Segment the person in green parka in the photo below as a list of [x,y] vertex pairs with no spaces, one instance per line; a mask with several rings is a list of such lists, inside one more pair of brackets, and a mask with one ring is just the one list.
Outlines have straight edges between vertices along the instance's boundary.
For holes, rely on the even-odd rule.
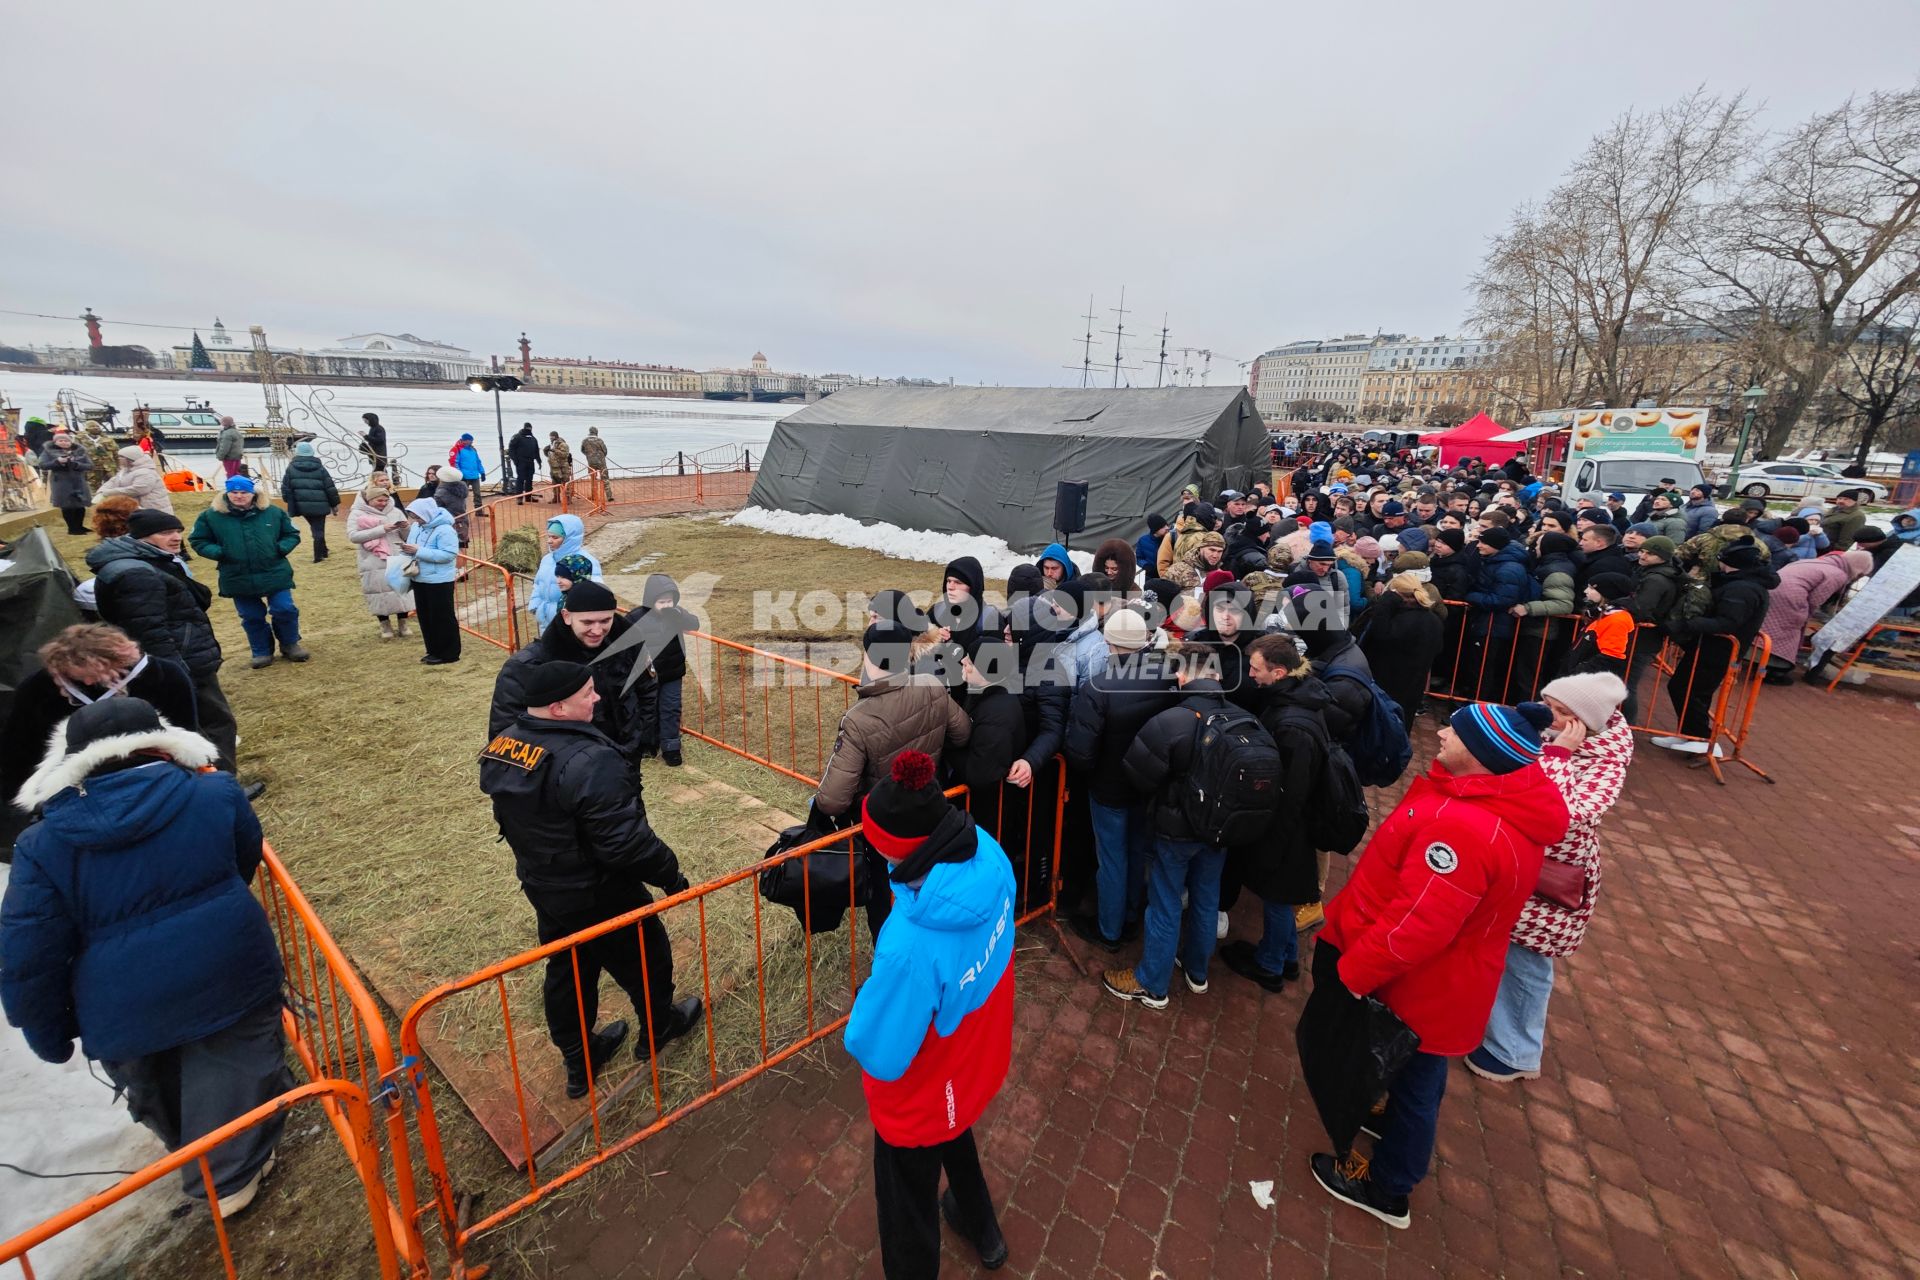
[[224,490],[195,521],[189,540],[195,552],[218,565],[218,595],[232,599],[250,645],[252,668],[264,668],[274,661],[276,639],[281,654],[295,662],[306,662],[312,655],[300,644],[299,615],[293,597],[294,576],[289,557],[302,540],[286,510],[259,502],[252,479],[237,475],[226,478]]

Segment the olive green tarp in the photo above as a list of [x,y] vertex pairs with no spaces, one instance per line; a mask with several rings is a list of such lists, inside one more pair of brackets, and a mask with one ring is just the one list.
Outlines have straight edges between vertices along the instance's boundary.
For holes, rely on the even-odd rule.
[[1144,532],[1147,513],[1175,514],[1181,487],[1194,482],[1209,501],[1223,488],[1243,489],[1271,474],[1271,447],[1262,420],[1244,388],[1084,389],[916,388],[877,387],[843,390],[782,420],[775,429],[748,504],[807,514],[831,513],[908,528],[998,537],[1016,550],[1034,550],[1054,540],[1055,483],[1070,480],[1090,482],[1086,528],[1072,539],[1087,548],[1108,537],[1134,538]]

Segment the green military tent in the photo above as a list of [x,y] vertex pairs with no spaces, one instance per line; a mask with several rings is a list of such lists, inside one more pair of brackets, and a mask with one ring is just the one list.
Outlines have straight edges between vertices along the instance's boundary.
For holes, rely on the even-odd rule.
[[998,537],[1016,550],[1034,550],[1053,540],[1056,483],[1067,479],[1090,483],[1086,528],[1072,540],[1085,547],[1109,537],[1135,538],[1144,531],[1147,513],[1175,514],[1181,487],[1195,482],[1209,501],[1222,488],[1244,489],[1271,474],[1270,444],[1260,416],[1244,388],[1056,389],[863,387],[841,391],[782,420],[774,430],[749,505],[808,514],[829,513],[909,528]]

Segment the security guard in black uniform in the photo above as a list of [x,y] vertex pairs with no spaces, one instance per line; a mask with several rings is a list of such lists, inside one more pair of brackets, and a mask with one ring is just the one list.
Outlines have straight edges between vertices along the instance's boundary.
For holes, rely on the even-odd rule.
[[573,584],[565,596],[562,609],[541,635],[503,663],[496,680],[489,720],[489,735],[504,731],[525,705],[522,684],[533,667],[556,660],[589,664],[599,696],[592,722],[617,747],[637,771],[643,757],[656,751],[658,685],[651,663],[672,637],[661,621],[647,622],[619,612],[615,594],[598,581],[584,580]]
[[[536,914],[539,941],[546,944],[651,903],[645,883],[675,894],[689,888],[672,850],[648,827],[634,770],[616,746],[592,722],[598,696],[590,669],[576,662],[554,661],[529,667],[520,683],[521,712],[491,740],[480,758],[482,790],[492,797],[495,819],[515,855],[517,874]],[[673,959],[667,932],[658,917],[647,917],[639,929],[621,928],[549,956],[543,991],[549,1034],[565,1059],[568,1097],[587,1094],[590,1069],[597,1074],[628,1034],[623,1020],[591,1033],[591,1054],[583,1043],[583,1025],[592,1027],[597,1015],[599,976],[604,969],[649,1016],[647,1034],[638,1039],[635,1056],[642,1060],[697,1026],[703,1011],[698,997],[673,1001]],[[580,985],[576,998],[574,975],[576,954]]]

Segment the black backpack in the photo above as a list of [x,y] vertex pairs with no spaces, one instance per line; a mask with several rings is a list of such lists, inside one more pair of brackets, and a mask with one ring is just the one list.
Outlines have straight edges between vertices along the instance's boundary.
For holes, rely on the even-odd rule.
[[1372,820],[1363,788],[1351,755],[1327,733],[1323,717],[1298,706],[1285,706],[1280,711],[1282,724],[1295,724],[1325,746],[1322,768],[1301,807],[1301,828],[1315,850],[1346,855],[1353,851],[1365,837]]
[[1396,782],[1411,761],[1412,749],[1399,704],[1368,676],[1356,670],[1336,669],[1321,673],[1321,680],[1344,679],[1364,686],[1369,692],[1369,713],[1355,728],[1345,746],[1349,748],[1350,761],[1360,782],[1367,786],[1384,787]]
[[1231,706],[1196,716],[1196,736],[1182,800],[1182,815],[1197,840],[1217,848],[1251,844],[1266,834],[1278,803],[1280,784],[1279,756],[1273,738],[1250,712]]

